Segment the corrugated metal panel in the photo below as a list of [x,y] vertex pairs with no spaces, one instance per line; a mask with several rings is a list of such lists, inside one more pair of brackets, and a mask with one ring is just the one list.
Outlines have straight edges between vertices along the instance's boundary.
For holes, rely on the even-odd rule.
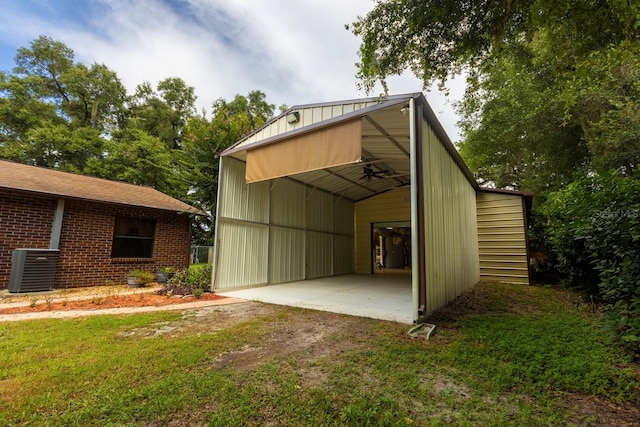
[[216,289],[220,290],[267,283],[268,262],[269,212],[269,183],[262,183],[246,185],[244,179],[244,163],[228,157],[223,164],[221,175],[219,206],[219,214],[216,239],[216,250],[217,256],[214,283]]
[[334,218],[334,230],[336,233],[350,236],[354,236],[354,203],[347,199],[334,196],[334,203],[333,201],[334,210],[333,214]]
[[254,222],[267,223],[269,216],[269,183],[265,182],[248,185],[244,181],[245,168],[245,164],[236,160],[230,158],[225,160],[221,178],[224,185],[221,187],[219,204],[221,204],[220,215],[222,217],[230,218]]
[[334,228],[333,201],[333,196],[325,192],[315,190],[312,188],[308,188],[307,193],[307,228],[316,231],[333,232]]
[[345,236],[333,235],[333,274],[336,275],[353,273],[355,272],[354,253],[354,238],[351,236]]
[[236,222],[232,220],[221,218],[218,227],[218,258],[215,284],[216,290],[221,290],[267,283],[268,239],[268,226],[243,222]]
[[305,219],[306,205],[305,200],[307,191],[305,186],[288,179],[278,179],[271,182],[271,215],[270,220],[271,224],[296,228],[305,228]]
[[215,282],[216,289],[221,291],[241,287],[271,283],[278,283],[353,272],[354,268],[353,232],[354,228],[353,202],[286,178],[248,185],[244,184],[244,163],[226,157],[221,174],[220,218],[218,218],[216,275]]
[[528,265],[524,213],[522,197],[516,194],[490,193],[480,192],[477,197],[477,214],[481,279],[490,280],[513,283],[529,284]]
[[365,274],[371,273],[372,264],[371,227],[372,223],[379,222],[410,221],[410,208],[411,204],[409,188],[403,188],[387,192],[358,202],[354,204],[355,218],[355,240],[356,262],[356,273]]
[[334,275],[355,273],[355,253],[354,230],[354,202],[334,195],[333,202],[334,233],[338,233],[334,237],[334,245],[333,258],[334,256],[333,271]]
[[476,210],[476,196],[475,191],[455,162],[440,142],[426,120],[423,120],[422,127],[423,166],[424,176],[425,254],[427,298],[426,314],[430,314],[470,288],[480,280]]
[[294,230],[272,226],[270,231],[269,248],[269,283],[281,283],[305,279],[305,232],[301,230]]
[[339,102],[334,104],[318,105],[297,108],[293,108],[300,114],[300,118],[298,122],[291,124],[287,122],[286,116],[280,117],[270,124],[249,137],[238,146],[244,146],[271,137],[295,130],[303,127],[338,117],[351,112],[374,105],[378,104],[378,101],[370,101],[366,102],[356,101],[349,101],[345,102]]
[[334,261],[333,246],[333,237],[331,234],[315,232],[307,232],[306,247],[307,260],[306,261],[306,278],[310,279],[329,276],[333,275],[333,265]]

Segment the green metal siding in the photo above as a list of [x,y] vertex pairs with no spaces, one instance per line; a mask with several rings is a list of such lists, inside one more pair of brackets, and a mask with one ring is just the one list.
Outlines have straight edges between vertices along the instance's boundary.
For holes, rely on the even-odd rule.
[[216,270],[214,274],[214,288],[221,291],[244,287],[287,282],[354,272],[353,202],[284,178],[246,185],[244,176],[246,164],[232,158],[225,158],[221,172],[220,181],[219,213],[216,240]]
[[424,314],[428,315],[472,287],[480,280],[476,210],[476,192],[451,156],[438,139],[426,120],[422,121],[422,149],[424,200],[425,251],[424,256],[426,271],[426,305]]
[[514,194],[488,193],[480,192],[477,198],[477,213],[481,276],[482,280],[490,280],[513,283],[529,284],[529,280],[525,218],[522,196]]

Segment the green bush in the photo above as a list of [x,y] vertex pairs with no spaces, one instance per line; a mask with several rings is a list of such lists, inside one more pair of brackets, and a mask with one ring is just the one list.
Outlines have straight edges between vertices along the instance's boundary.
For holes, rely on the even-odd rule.
[[203,265],[195,268],[179,270],[157,293],[165,295],[169,294],[176,295],[191,295],[199,291],[198,293],[209,291],[211,286],[211,277],[212,269],[211,265]]
[[577,180],[565,189],[553,194],[542,209],[548,216],[548,238],[557,261],[557,267],[571,285],[580,287],[598,297],[607,304],[608,324],[618,339],[640,354],[640,179],[610,173],[589,176]]
[[131,277],[136,278],[139,283],[145,285],[153,281],[155,277],[155,276],[152,272],[141,270],[134,270],[130,272],[129,271],[128,277]]

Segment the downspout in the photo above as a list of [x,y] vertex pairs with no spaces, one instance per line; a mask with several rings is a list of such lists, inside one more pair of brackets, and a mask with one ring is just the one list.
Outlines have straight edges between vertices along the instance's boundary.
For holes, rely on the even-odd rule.
[[410,188],[411,208],[411,244],[412,270],[411,275],[413,311],[414,323],[417,323],[420,316],[419,311],[419,260],[419,255],[418,250],[419,246],[417,237],[418,235],[418,194],[417,167],[417,159],[416,122],[414,100],[412,97],[409,101],[410,160],[410,180],[411,184]]
[[64,209],[65,203],[64,199],[58,199],[56,208],[53,219],[50,238],[49,249],[54,249],[58,250],[60,245],[62,226],[64,214]]
[[211,291],[214,292],[216,288],[218,275],[218,262],[220,247],[219,232],[220,210],[221,200],[220,196],[221,192],[222,182],[223,157],[220,157],[219,162],[218,180],[218,184],[216,198],[216,208],[214,232],[214,253],[212,269],[212,278]]

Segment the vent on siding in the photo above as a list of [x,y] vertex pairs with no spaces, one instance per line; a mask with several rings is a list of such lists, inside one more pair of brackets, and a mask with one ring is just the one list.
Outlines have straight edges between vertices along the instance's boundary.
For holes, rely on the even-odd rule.
[[9,292],[18,293],[46,291],[53,289],[56,274],[59,255],[59,250],[55,249],[14,249],[12,256],[12,260],[8,288]]

